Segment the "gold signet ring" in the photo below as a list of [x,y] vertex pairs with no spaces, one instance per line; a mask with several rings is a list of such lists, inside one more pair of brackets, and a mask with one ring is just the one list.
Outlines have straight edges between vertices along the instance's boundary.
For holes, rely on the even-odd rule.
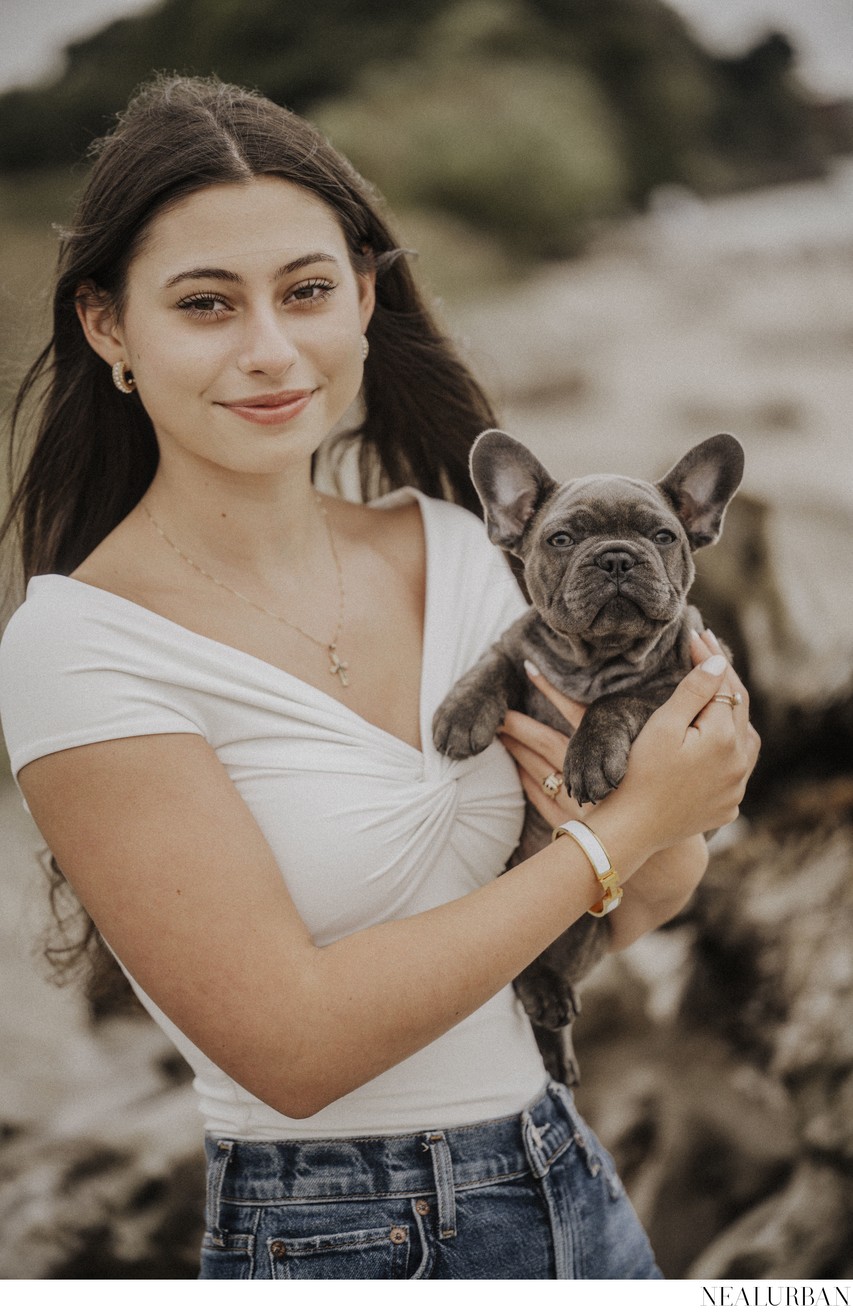
[[732,708],[743,703],[743,696],[738,692],[731,694],[718,694],[713,697],[713,701],[727,704]]
[[542,780],[542,787],[548,796],[553,799],[557,797],[563,785],[563,778],[556,772],[552,772]]

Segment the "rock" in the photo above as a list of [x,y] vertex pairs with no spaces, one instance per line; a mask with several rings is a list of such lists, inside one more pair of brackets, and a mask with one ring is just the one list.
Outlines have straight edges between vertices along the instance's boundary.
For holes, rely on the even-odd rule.
[[204,1192],[204,1166],[195,1096],[188,1085],[114,1108],[108,1120],[94,1115],[87,1133],[69,1134],[22,1133],[0,1151],[0,1228],[4,1236],[0,1259],[0,1279],[196,1279],[198,1272]]
[[[676,929],[659,931],[625,953],[618,972],[611,968],[591,980],[575,1036],[585,1080],[578,1096],[582,1110],[609,1143],[666,1275],[673,1278],[833,1278],[848,1271],[853,1240],[853,965],[853,778],[841,777],[824,787],[794,786],[731,844],[720,844],[705,880]],[[644,999],[629,1035],[617,1024],[613,1040],[602,1020],[612,1005],[620,1016],[626,992]],[[630,983],[654,975],[654,986]],[[674,937],[676,948],[657,949]]]

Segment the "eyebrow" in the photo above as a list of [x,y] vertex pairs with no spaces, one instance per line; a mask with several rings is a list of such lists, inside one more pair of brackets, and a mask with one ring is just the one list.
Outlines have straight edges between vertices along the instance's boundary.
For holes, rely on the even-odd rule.
[[[236,272],[221,268],[209,266],[200,266],[173,275],[165,282],[164,287],[169,288],[184,280],[211,280],[222,281],[234,284],[244,284],[244,279]],[[329,263],[338,264],[337,257],[323,252],[312,252],[278,267],[272,277],[273,282],[304,267],[318,263]]]

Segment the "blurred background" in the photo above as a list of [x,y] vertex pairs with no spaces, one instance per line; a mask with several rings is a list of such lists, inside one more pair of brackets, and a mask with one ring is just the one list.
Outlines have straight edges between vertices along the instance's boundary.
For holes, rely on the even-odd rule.
[[[853,530],[853,2],[846,0],[454,0],[16,0],[3,0],[0,19],[0,396],[5,414],[22,372],[44,340],[56,236],[86,175],[85,151],[151,70],[210,73],[253,86],[314,119],[383,192],[443,320],[513,431],[562,479],[598,469],[657,478],[694,442],[724,429],[746,446],[746,475],[719,546],[700,554],[694,596],[750,684],[764,752],[739,821],[718,836],[707,880],[679,921],[602,966],[586,987],[576,1039],[582,1074],[579,1104],[614,1153],[668,1277],[844,1278],[853,1275],[853,622],[849,576]],[[0,1278],[194,1278],[201,1217],[200,1125],[185,1067],[145,1017],[96,1014],[74,989],[50,985],[42,948],[49,925],[44,852],[0,761],[0,1133]]]

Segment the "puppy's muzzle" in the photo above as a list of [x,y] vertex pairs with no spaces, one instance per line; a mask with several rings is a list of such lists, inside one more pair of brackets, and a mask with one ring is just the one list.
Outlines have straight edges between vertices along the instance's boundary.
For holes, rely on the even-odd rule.
[[611,581],[618,584],[622,580],[634,569],[638,562],[636,557],[626,549],[609,549],[595,557],[595,563],[608,577]]

